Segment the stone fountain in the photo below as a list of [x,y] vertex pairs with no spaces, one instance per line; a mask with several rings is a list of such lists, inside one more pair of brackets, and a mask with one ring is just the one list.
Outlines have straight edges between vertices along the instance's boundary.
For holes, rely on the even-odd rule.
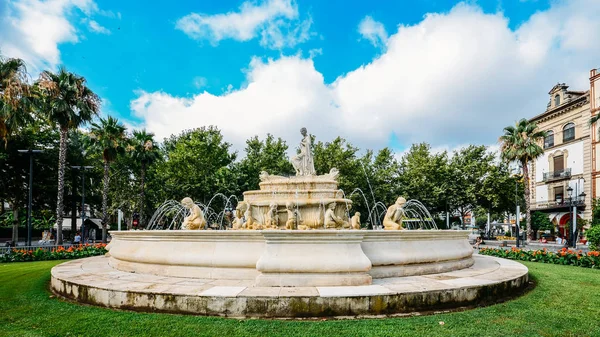
[[108,256],[69,262],[55,267],[52,272],[52,287],[56,294],[83,302],[117,308],[245,317],[289,317],[390,314],[471,305],[512,295],[527,284],[527,268],[515,262],[488,257],[474,257],[466,231],[437,230],[429,214],[420,203],[400,198],[384,212],[382,230],[360,230],[360,214],[349,217],[352,204],[338,188],[338,171],[333,167],[328,174],[316,176],[310,146],[310,136],[303,127],[299,154],[291,159],[297,175],[286,177],[261,173],[260,190],[246,192],[235,208],[235,216],[224,230],[211,230],[203,208],[186,197],[180,204],[169,202],[169,208],[161,207],[152,221],[161,223],[165,211],[178,220],[177,230],[113,231]]

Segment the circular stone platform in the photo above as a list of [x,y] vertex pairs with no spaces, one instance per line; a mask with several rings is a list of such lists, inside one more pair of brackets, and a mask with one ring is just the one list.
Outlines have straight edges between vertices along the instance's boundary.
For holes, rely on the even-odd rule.
[[105,256],[87,258],[68,262],[56,266],[52,269],[51,288],[56,294],[79,302],[113,308],[143,311],[164,312],[233,317],[305,317],[390,315],[416,312],[442,310],[493,302],[512,296],[528,285],[528,269],[522,264],[508,260],[485,256],[473,255],[474,263],[471,267],[455,271],[418,276],[374,278],[371,285],[356,286],[306,287],[256,287],[254,279],[243,280],[209,279],[170,277],[126,272],[113,269]]

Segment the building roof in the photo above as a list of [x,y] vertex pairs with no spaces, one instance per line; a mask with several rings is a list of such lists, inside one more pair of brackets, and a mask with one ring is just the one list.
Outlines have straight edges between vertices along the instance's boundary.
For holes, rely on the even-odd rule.
[[567,94],[571,94],[577,96],[566,102],[554,108],[546,110],[546,111],[533,117],[528,120],[531,122],[536,121],[553,114],[562,110],[566,111],[580,103],[584,102],[588,99],[589,95],[589,90],[585,91],[567,91]]

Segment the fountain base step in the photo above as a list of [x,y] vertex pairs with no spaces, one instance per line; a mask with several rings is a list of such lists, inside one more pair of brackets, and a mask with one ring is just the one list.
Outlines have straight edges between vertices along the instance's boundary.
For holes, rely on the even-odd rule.
[[321,274],[297,273],[281,273],[265,274],[263,273],[256,278],[256,286],[261,287],[295,287],[318,286],[353,286],[370,285],[372,282],[372,278],[370,275],[363,273],[325,273]]
[[83,303],[113,308],[141,311],[179,313],[212,316],[273,318],[278,317],[372,316],[383,315],[387,316],[407,313],[426,312],[492,303],[517,294],[528,285],[528,269],[518,262],[491,257],[474,255],[474,265],[465,269],[435,274],[404,277],[374,278],[371,285],[345,286],[266,287],[256,286],[254,279],[240,280],[219,280],[200,278],[169,277],[121,271],[111,267],[106,256],[88,258],[71,261],[55,266],[51,272],[51,288],[53,292],[65,298]]

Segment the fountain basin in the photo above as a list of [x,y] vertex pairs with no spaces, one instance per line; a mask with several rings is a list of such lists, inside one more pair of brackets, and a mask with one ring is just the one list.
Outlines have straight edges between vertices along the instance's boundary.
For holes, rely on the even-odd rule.
[[264,250],[265,242],[263,235],[258,231],[234,231],[186,230],[168,231],[119,231],[111,232],[112,239],[107,248],[110,256],[109,263],[113,268],[123,271],[164,276],[216,279],[248,279],[255,278],[259,274],[256,268],[256,263]]
[[112,240],[108,246],[110,266],[118,270],[153,275],[210,279],[243,280],[253,279],[256,286],[303,286],[370,285],[373,278],[382,278],[430,274],[457,270],[469,267],[473,264],[472,255],[473,251],[468,241],[468,231],[431,230],[378,231],[356,230],[331,230],[285,231],[275,230],[253,231],[184,231],[123,231],[111,232]]
[[255,286],[274,287],[334,286],[341,285],[347,286],[370,285],[373,279],[367,272],[371,269],[371,262],[363,252],[361,248],[361,244],[365,231],[338,230],[316,230],[312,231],[263,231],[266,243],[266,248],[255,266],[261,273],[256,279]]
[[440,230],[406,230],[402,231],[364,231],[364,237],[361,244],[362,249],[373,265],[369,274],[374,278],[399,277],[439,273],[467,268],[473,265],[474,261],[472,257],[473,249],[468,241],[468,231]]

